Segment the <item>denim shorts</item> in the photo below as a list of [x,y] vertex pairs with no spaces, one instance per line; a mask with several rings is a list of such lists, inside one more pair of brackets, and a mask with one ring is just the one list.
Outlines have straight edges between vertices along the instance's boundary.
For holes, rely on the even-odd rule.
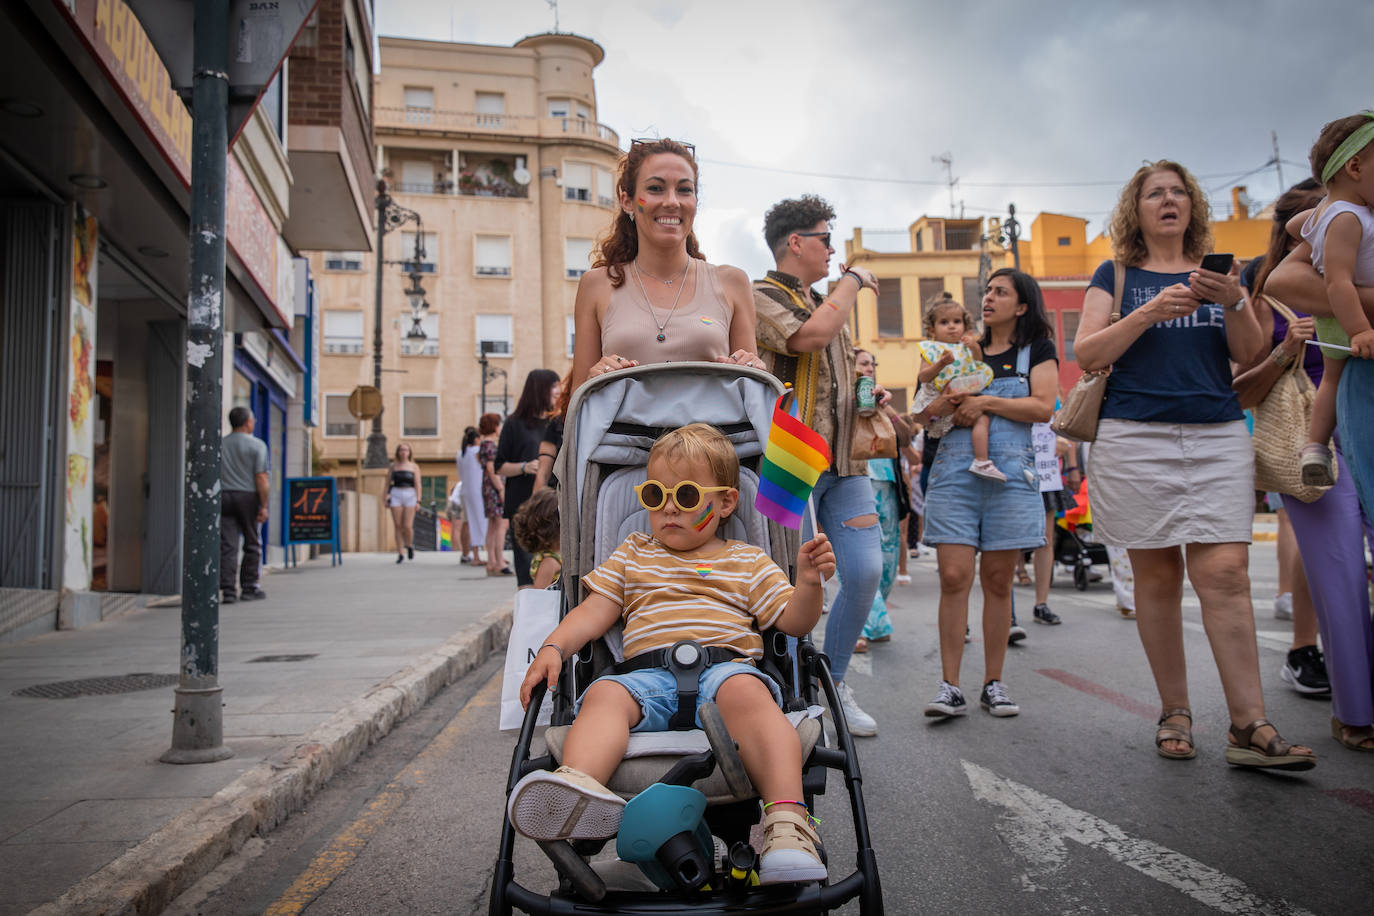
[[1033,456],[1029,448],[998,448],[995,444],[990,447],[989,457],[1007,477],[1006,483],[980,478],[967,470],[974,456],[966,438],[962,448],[952,433],[942,441],[932,469],[926,499],[924,542],[928,544],[963,544],[985,551],[1034,549],[1045,544],[1045,506],[1036,480],[1032,485],[1029,475],[1035,474]]
[[[642,709],[643,717],[631,730],[635,732],[669,731],[669,722],[677,709],[677,691],[675,677],[667,668],[647,668],[625,674],[608,675],[597,679],[593,684],[603,680],[618,682],[634,697]],[[712,702],[721,685],[731,676],[745,674],[760,678],[767,686],[775,701],[781,709],[782,697],[777,684],[753,665],[741,662],[723,662],[706,667],[699,676],[697,704]],[[579,710],[586,692],[576,702]],[[698,715],[695,726],[702,727]]]

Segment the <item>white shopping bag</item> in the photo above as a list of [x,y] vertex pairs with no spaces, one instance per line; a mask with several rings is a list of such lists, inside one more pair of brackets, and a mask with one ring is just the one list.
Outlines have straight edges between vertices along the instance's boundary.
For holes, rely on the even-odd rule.
[[[534,658],[557,625],[562,591],[527,588],[516,592],[511,630],[507,650],[503,680],[499,729],[504,730],[517,730],[522,724],[525,714],[520,703],[520,686]],[[548,725],[551,719],[552,704],[551,693],[546,693],[537,721],[539,725]]]

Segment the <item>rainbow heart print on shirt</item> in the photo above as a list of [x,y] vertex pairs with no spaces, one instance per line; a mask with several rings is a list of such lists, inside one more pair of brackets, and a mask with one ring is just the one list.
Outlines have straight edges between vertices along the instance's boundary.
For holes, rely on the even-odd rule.
[[695,567],[696,572],[700,577],[704,578],[709,576],[713,569],[713,565],[709,562],[698,562]]

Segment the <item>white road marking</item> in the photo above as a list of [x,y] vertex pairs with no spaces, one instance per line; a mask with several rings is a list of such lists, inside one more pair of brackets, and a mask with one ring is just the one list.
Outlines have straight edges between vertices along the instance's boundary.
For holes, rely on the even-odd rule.
[[[1258,643],[1263,646],[1286,651],[1292,646],[1292,632],[1261,630],[1257,630],[1256,634]],[[1202,623],[1184,619],[1183,624],[1184,628],[1205,634],[1205,629]]]
[[1022,879],[1030,891],[1047,889],[1046,885],[1034,883],[1064,869],[1067,860],[1066,839],[1106,853],[1122,864],[1175,889],[1219,912],[1265,916],[1313,916],[1308,911],[1280,899],[1266,899],[1254,893],[1242,882],[1196,860],[1155,843],[1129,835],[1115,825],[967,761],[960,761],[976,798],[1005,809],[998,826],[1003,839],[1012,850],[1027,861],[1029,874]]

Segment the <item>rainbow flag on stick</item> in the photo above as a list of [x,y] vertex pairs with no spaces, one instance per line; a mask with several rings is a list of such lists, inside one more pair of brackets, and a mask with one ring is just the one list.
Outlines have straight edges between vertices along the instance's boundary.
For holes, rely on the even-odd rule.
[[808,499],[821,473],[831,465],[831,453],[825,440],[785,408],[783,403],[790,400],[788,407],[795,405],[795,396],[789,392],[779,397],[776,403],[760,473],[759,488],[755,506],[765,516],[787,527],[799,529]]

